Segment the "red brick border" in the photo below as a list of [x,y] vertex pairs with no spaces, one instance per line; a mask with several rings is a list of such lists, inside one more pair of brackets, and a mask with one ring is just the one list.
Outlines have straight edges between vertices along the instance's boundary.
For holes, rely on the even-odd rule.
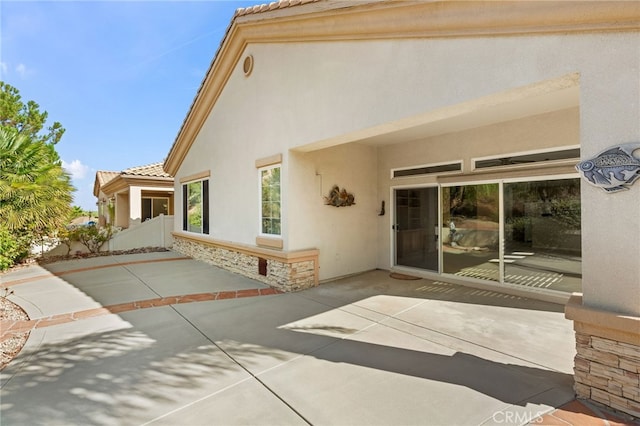
[[530,425],[537,425],[551,426],[564,425],[599,426],[626,426],[637,425],[637,423],[623,419],[604,410],[595,411],[580,400],[576,399],[543,416],[531,420]]
[[283,294],[284,293],[274,288],[267,287],[232,291],[225,291],[206,293],[199,293],[184,295],[172,296],[129,302],[74,312],[54,315],[37,319],[17,321],[0,321],[0,342],[16,334],[27,332],[33,330],[72,322],[94,317],[125,312],[142,309],[195,302],[220,300]]

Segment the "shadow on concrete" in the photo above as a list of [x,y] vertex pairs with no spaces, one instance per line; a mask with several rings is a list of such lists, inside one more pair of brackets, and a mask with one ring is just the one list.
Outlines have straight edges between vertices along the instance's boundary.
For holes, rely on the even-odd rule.
[[[277,363],[287,361],[283,351],[295,350],[305,339],[304,346],[316,348],[305,354],[317,359],[463,386],[511,405],[546,404],[550,402],[543,392],[560,387],[571,388],[573,376],[538,368],[495,362],[462,352],[445,355],[298,332],[293,330],[265,330],[266,340],[248,342],[228,329],[221,337],[220,347],[210,342],[192,342],[190,346],[168,345],[166,333],[158,333],[153,326],[96,334],[54,345],[44,345],[32,353],[27,365],[18,374],[19,380],[10,380],[4,388],[1,405],[2,423],[8,425],[33,424],[139,424],[183,406],[186,400],[196,400],[251,377],[234,361],[238,358],[245,368],[252,369],[253,362],[260,363],[267,357]],[[348,334],[353,330],[331,330]],[[275,347],[270,345],[274,340],[280,343]],[[273,333],[281,335],[275,340]]]
[[[460,351],[444,354],[349,339],[361,330],[359,326],[323,324],[295,325],[300,321],[379,294],[554,312],[562,312],[562,306],[426,280],[400,281],[380,279],[381,270],[374,279],[368,274],[332,283],[302,293],[246,299],[196,303],[170,307],[147,309],[119,315],[133,328],[93,334],[53,344],[45,344],[21,355],[22,361],[14,370],[2,372],[13,375],[3,383],[1,406],[2,424],[140,424],[184,406],[186,401],[198,400],[243,381],[301,355],[338,364],[347,364],[416,378],[462,386],[511,405],[549,404],[548,396],[543,394],[553,389],[570,389],[573,382],[571,375],[536,367],[498,362]],[[148,319],[161,312],[161,320]]]
[[[321,298],[325,296],[329,302],[334,299],[335,304],[353,303],[364,298],[382,294],[394,296],[418,298],[432,300],[440,300],[478,305],[497,306],[519,309],[563,313],[564,305],[553,303],[502,293],[497,291],[481,289],[439,281],[425,279],[413,280],[397,280],[390,277],[388,272],[383,270],[376,270],[323,284],[309,291],[298,293],[304,296],[308,293],[312,293],[311,297],[317,295]],[[339,298],[330,296],[338,290],[342,293]]]

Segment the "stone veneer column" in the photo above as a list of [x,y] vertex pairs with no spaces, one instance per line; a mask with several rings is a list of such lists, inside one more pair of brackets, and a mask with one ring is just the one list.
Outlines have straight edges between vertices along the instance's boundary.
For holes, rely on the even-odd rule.
[[581,296],[576,294],[572,296],[566,307],[566,316],[574,321],[574,327],[576,334],[576,354],[574,368],[575,390],[578,397],[592,400],[615,409],[640,418],[640,317],[622,315],[585,307]]

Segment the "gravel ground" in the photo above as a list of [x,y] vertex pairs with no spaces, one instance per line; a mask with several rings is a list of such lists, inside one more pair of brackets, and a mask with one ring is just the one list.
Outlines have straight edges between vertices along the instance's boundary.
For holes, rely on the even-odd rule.
[[[26,342],[30,332],[27,332],[13,335],[13,336],[0,342],[0,370],[4,369],[7,364],[18,354]],[[22,308],[12,302],[6,297],[0,297],[0,321],[24,320],[28,320],[29,318]]]

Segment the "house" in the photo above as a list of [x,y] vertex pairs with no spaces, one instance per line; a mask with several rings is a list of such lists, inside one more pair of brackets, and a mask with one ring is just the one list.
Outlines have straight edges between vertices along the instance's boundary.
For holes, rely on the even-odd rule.
[[[640,143],[640,3],[620,1],[470,2],[438,1],[284,1],[237,10],[164,163],[164,170],[175,178],[176,203],[174,249],[289,291],[377,268],[568,304],[565,315],[574,321],[578,353],[575,366],[577,395],[640,416],[640,185],[634,185],[640,152],[628,147]],[[613,177],[613,166],[623,164]],[[601,186],[613,180],[619,185]]]
[[97,199],[99,225],[109,224],[122,228],[128,228],[134,225],[156,217],[162,214],[172,216],[174,208],[174,197],[173,178],[162,169],[162,163],[155,163],[147,165],[132,167],[120,172],[104,171],[96,172],[93,192]]

